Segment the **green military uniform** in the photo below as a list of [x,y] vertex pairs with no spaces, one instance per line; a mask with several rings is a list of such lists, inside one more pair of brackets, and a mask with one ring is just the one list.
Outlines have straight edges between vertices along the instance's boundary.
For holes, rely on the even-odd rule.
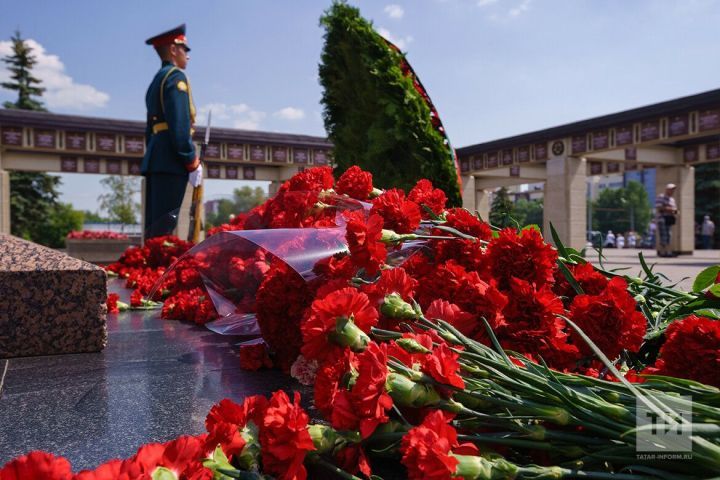
[[[146,178],[145,213],[145,237],[149,238],[172,233],[176,226],[180,207],[182,203],[188,180],[188,172],[197,166],[196,150],[192,140],[192,126],[194,122],[195,112],[189,83],[184,71],[165,60],[149,86],[146,96],[147,117],[146,134],[146,152],[141,165],[141,172]],[[181,27],[184,41],[184,26]]]

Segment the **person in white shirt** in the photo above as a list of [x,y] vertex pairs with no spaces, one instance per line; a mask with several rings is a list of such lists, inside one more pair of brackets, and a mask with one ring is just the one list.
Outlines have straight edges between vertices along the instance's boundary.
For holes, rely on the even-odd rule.
[[712,249],[713,238],[715,231],[715,223],[711,220],[709,215],[705,215],[700,230],[703,248],[704,249]]
[[616,240],[616,245],[618,249],[621,249],[625,247],[625,239],[621,232],[620,234],[617,235]]
[[615,243],[616,239],[615,234],[611,231],[613,230],[608,230],[608,232],[605,239],[604,246],[604,247],[613,248],[615,247]]

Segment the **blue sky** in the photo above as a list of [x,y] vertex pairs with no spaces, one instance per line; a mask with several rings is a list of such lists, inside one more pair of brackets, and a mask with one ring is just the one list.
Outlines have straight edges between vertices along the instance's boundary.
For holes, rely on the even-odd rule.
[[[387,0],[357,0],[352,2],[377,28],[403,48],[439,110],[454,146],[459,147],[718,88],[720,73],[720,45],[716,34],[720,18],[719,0]],[[271,131],[324,135],[317,68],[323,41],[318,19],[332,0],[227,0],[170,2],[128,0],[124,2],[67,0],[62,2],[2,0],[0,23],[0,50],[16,28],[34,42],[42,60],[38,72],[48,87],[46,99],[50,111],[127,119],[144,120],[144,93],[159,63],[152,49],[143,44],[146,38],[185,21],[192,50],[188,71],[197,105],[201,110],[212,105],[214,125]],[[96,176],[65,176],[64,199],[81,208],[95,209],[95,197],[102,192]],[[212,181],[205,185],[211,196],[232,192],[234,182]],[[14,98],[10,92],[0,90],[0,101]]]

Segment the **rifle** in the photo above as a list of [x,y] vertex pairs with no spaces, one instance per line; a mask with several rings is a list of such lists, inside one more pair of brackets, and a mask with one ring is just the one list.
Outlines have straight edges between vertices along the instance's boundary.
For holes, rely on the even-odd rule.
[[[190,225],[187,240],[197,244],[200,237],[200,233],[203,229],[202,220],[200,214],[200,205],[202,201],[203,193],[203,186],[202,183],[198,186],[193,188],[192,200],[190,208]],[[208,116],[204,139],[201,148],[199,159],[201,165],[203,164],[206,151],[209,142],[211,123],[211,109],[208,113]]]

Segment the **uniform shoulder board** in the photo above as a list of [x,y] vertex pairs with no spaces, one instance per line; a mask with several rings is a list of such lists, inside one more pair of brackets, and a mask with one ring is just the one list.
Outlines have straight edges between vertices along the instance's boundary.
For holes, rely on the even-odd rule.
[[187,83],[183,80],[181,80],[177,82],[177,89],[183,92],[187,92],[188,91],[188,87]]

